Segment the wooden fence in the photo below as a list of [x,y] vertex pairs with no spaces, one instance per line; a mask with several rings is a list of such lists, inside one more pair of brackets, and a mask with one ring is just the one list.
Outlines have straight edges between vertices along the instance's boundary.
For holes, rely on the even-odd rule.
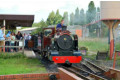
[[[0,40],[0,41],[4,41],[4,46],[0,46],[0,50],[1,48],[1,47],[5,50],[5,47],[7,47],[12,48],[10,47],[15,48],[20,48],[21,46],[23,55],[24,53],[24,38],[23,40]],[[22,42],[22,46],[17,45],[19,46],[5,46],[5,42],[6,41],[11,41],[9,42],[13,41],[18,42]],[[4,52],[5,52],[5,51],[4,51]]]

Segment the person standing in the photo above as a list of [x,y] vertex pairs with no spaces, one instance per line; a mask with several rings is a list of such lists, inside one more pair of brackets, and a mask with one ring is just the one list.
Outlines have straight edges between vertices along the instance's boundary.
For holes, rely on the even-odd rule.
[[[11,46],[15,46],[15,41],[12,41],[13,40],[15,40],[15,33],[13,32],[12,31],[11,35]],[[11,50],[11,52],[14,52],[14,47],[12,47]]]
[[[24,37],[22,35],[18,30],[17,36],[16,34],[16,39],[19,40],[20,40]],[[16,46],[19,46],[19,43],[21,42],[16,41]],[[18,51],[18,48],[15,50]]]
[[25,32],[23,37],[24,39],[24,48],[25,46],[26,35]]
[[28,48],[28,41],[31,40],[31,33],[29,33],[26,37],[25,44],[25,48],[29,49]]
[[[5,40],[5,36],[3,32],[5,30],[5,26],[1,26],[0,33],[0,46],[4,46],[4,41],[2,40]],[[2,47],[0,47],[0,52],[2,52]]]
[[30,32],[29,35],[29,40],[31,40],[31,36],[32,37]]
[[[10,41],[9,40],[11,40],[11,32],[9,30],[6,35],[6,40],[8,40],[8,41],[5,42],[5,46],[10,46]],[[11,51],[10,47],[6,47],[5,50],[7,52],[11,52]]]

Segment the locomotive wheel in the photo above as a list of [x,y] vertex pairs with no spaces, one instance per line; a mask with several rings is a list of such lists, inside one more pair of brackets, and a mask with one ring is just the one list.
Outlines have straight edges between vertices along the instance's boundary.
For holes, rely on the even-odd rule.
[[42,58],[45,58],[45,52],[42,52],[41,55]]
[[43,51],[41,55],[42,59],[44,59],[48,60],[48,56],[46,51],[44,51],[44,53]]

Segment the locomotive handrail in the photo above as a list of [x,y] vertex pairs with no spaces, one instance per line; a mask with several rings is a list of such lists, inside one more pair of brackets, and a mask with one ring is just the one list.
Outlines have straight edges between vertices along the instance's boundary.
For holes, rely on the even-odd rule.
[[6,39],[4,40],[0,40],[1,41],[5,42],[6,41],[11,41],[22,42],[22,46],[5,46],[4,44],[4,46],[0,46],[0,48],[3,47],[5,50],[5,47],[11,47],[15,48],[13,47],[17,48],[22,47],[22,52],[24,55],[24,39],[20,40],[10,40]]

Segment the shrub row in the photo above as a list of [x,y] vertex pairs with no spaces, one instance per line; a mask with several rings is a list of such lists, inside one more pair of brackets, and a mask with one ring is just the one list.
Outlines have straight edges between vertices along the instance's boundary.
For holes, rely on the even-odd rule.
[[8,59],[13,58],[24,58],[25,56],[21,53],[1,53],[0,56],[0,58],[6,59],[10,58]]

